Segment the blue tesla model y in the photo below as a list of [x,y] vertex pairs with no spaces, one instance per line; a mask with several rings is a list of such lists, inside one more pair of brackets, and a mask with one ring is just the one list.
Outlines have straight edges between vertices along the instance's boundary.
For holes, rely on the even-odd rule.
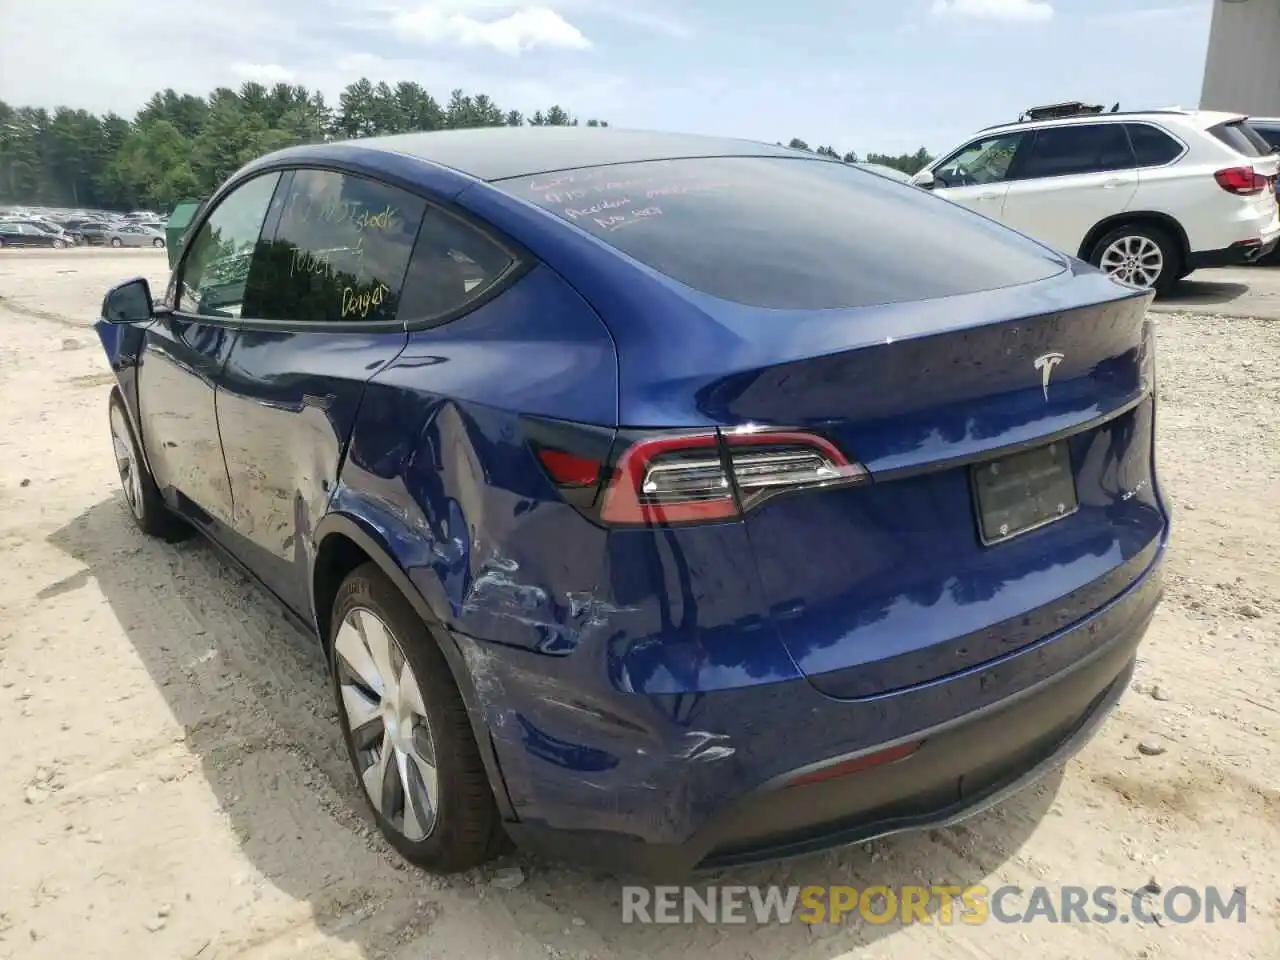
[[1147,294],[931,194],[825,158],[752,142],[610,129],[513,128],[416,134],[292,148],[244,166],[205,204],[164,294],[135,278],[108,293],[97,328],[117,378],[108,417],[126,503],[143,532],[171,539],[198,530],[253,576],[323,643],[350,760],[381,831],[408,860],[438,872],[470,867],[515,843],[627,869],[682,872],[787,856],[966,817],[1044,774],[1080,747],[1124,690],[1157,599],[1169,520],[1154,473],[1155,367]]

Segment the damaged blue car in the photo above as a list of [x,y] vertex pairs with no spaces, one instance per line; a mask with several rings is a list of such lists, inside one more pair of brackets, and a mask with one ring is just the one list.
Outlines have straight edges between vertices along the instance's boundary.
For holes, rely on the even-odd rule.
[[1124,690],[1157,601],[1169,521],[1155,473],[1156,375],[1147,293],[930,194],[824,157],[746,141],[606,129],[552,128],[443,131],[288,148],[239,169],[201,209],[165,292],[135,278],[108,292],[97,328],[116,376],[108,418],[126,505],[144,533],[170,539],[200,532],[252,575],[323,645],[349,758],[380,829],[409,861],[438,872],[470,868],[515,844],[614,868],[680,872],[794,855],[970,816],[1058,766],[1084,743]]

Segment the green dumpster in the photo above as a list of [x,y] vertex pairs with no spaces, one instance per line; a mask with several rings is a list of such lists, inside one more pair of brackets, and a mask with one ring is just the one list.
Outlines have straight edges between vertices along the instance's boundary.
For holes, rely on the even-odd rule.
[[184,200],[177,203],[169,215],[165,228],[167,253],[170,269],[174,268],[181,252],[187,229],[203,206],[203,200]]

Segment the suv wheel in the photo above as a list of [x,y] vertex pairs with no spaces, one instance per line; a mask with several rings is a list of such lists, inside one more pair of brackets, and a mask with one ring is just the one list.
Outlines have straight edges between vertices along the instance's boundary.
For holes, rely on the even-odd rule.
[[111,393],[109,403],[109,420],[114,454],[127,507],[137,526],[148,535],[170,541],[182,540],[193,532],[191,528],[168,509],[163,500],[138,445],[122,395],[116,387]]
[[501,851],[506,839],[465,707],[443,655],[420,616],[374,563],[355,569],[342,584],[335,601],[330,640],[331,675],[343,736],[358,780],[381,833],[407,860],[425,869],[443,873],[465,870],[485,862]]
[[1182,275],[1181,257],[1177,246],[1164,231],[1142,224],[1135,224],[1111,230],[1096,243],[1088,259],[1114,279],[1129,286],[1154,290],[1160,294],[1167,293]]

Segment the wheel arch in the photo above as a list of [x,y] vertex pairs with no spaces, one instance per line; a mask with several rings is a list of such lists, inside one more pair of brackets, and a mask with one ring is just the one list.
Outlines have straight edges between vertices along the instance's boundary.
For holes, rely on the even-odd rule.
[[329,663],[329,638],[333,601],[342,582],[352,570],[368,562],[374,563],[387,577],[423,620],[446,661],[455,684],[462,697],[502,820],[510,821],[516,819],[485,716],[485,710],[461,651],[449,630],[444,626],[394,557],[381,536],[370,526],[350,514],[331,512],[318,523],[313,539],[315,548],[310,577],[311,587],[312,621]]
[[148,472],[153,474],[138,406],[137,389],[137,365],[119,366],[115,371],[116,381],[112,386],[109,396],[109,404],[114,397],[119,397],[138,447],[138,451]]
[[1157,211],[1139,210],[1137,211],[1126,211],[1101,220],[1086,235],[1077,254],[1079,259],[1090,261],[1095,246],[1106,234],[1123,225],[1146,225],[1156,227],[1168,233],[1178,245],[1178,253],[1184,265],[1190,254],[1189,241],[1185,230],[1175,217]]

